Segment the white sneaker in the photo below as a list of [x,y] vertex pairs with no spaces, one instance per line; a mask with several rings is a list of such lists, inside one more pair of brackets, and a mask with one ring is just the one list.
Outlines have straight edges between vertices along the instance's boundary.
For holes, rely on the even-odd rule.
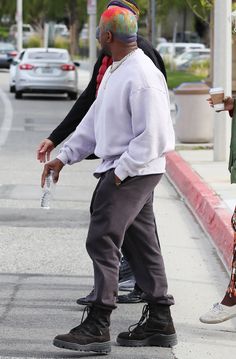
[[213,306],[210,310],[199,318],[199,320],[203,323],[210,324],[214,324],[223,322],[232,318],[236,316],[236,305],[230,307],[219,303],[217,303],[213,305]]
[[134,279],[128,279],[128,280],[121,282],[119,282],[119,290],[124,291],[132,291],[134,289],[135,281]]

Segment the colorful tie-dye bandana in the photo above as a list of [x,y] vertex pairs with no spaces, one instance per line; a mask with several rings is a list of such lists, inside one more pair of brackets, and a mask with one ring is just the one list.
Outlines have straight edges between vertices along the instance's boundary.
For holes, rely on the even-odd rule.
[[137,20],[136,16],[130,11],[124,8],[116,6],[112,6],[103,12],[101,16],[100,25],[99,24],[100,31],[104,32],[109,31],[114,35],[114,37],[124,42],[132,42],[137,40],[137,33],[138,29]]
[[137,17],[138,18],[140,14],[140,12],[137,6],[134,4],[126,0],[112,0],[108,3],[107,7],[112,6],[117,6],[128,9],[129,10],[134,13]]

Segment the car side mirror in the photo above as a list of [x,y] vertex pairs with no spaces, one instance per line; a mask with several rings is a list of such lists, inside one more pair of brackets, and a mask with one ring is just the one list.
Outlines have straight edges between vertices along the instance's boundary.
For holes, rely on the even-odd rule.
[[80,67],[80,63],[77,61],[75,61],[73,62],[76,67]]
[[11,64],[12,62],[13,64],[13,58],[9,58],[8,57],[7,62]]

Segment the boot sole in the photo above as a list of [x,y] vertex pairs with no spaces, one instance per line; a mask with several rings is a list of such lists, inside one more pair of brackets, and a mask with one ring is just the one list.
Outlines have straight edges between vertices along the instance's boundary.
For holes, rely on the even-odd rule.
[[71,350],[89,352],[94,352],[102,354],[109,354],[111,351],[111,345],[109,340],[109,342],[99,343],[91,343],[86,345],[82,345],[77,343],[68,342],[56,339],[54,339],[53,344],[55,346],[59,348],[67,349]]
[[117,343],[122,346],[131,347],[139,347],[148,346],[167,347],[172,347],[176,345],[177,345],[177,336],[176,334],[168,335],[156,334],[154,335],[149,337],[142,340],[130,340],[122,338],[117,337]]

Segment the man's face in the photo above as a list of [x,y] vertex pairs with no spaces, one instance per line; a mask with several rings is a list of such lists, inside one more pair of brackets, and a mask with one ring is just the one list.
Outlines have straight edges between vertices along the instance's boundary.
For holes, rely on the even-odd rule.
[[98,36],[98,40],[100,44],[102,49],[108,54],[110,55],[111,54],[110,47],[110,40],[109,42],[110,37],[110,33],[107,31],[105,31],[101,23],[101,21],[99,25]]

